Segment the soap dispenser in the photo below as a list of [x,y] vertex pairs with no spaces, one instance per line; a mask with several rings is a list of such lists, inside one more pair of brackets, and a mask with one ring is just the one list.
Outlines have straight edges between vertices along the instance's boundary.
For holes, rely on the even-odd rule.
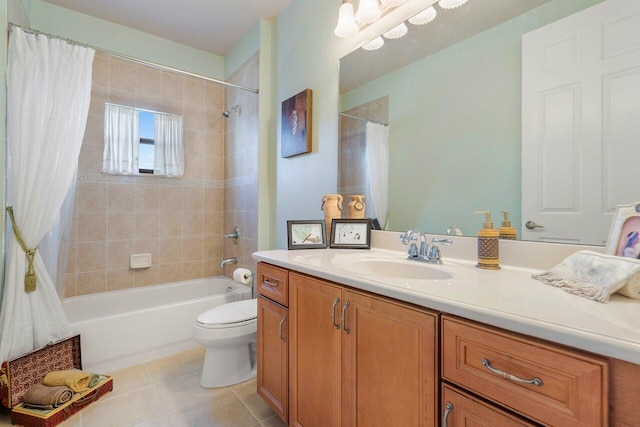
[[493,224],[491,220],[491,211],[476,211],[475,214],[485,214],[485,221],[483,225],[483,228],[478,231],[478,243],[477,250],[478,262],[476,266],[478,268],[495,270],[500,269],[499,262],[499,231],[493,228]]
[[517,236],[517,232],[515,228],[511,226],[511,222],[509,219],[509,211],[505,210],[502,211],[503,215],[503,219],[501,227],[499,229],[499,238],[502,239],[515,240]]

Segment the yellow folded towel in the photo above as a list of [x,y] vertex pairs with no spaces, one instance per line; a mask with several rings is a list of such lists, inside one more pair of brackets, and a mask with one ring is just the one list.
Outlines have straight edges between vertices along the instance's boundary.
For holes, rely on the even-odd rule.
[[81,392],[88,389],[91,378],[90,374],[80,370],[63,370],[61,371],[52,371],[46,374],[42,382],[43,385],[50,386],[61,386],[63,385],[68,387],[75,392]]

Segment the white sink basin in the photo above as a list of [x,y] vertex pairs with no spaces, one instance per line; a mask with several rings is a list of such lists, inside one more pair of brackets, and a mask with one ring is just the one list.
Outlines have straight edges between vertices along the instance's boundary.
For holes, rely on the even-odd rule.
[[397,259],[382,257],[337,256],[332,261],[333,265],[339,269],[345,272],[361,275],[374,276],[380,276],[390,278],[418,280],[447,280],[452,278],[452,274],[438,266],[417,261],[411,261],[404,259]]

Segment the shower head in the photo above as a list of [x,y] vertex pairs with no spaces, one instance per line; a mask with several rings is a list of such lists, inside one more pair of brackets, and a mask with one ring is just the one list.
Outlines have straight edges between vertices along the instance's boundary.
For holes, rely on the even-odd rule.
[[225,118],[229,118],[232,111],[234,111],[237,113],[241,112],[240,111],[240,107],[237,103],[234,107],[229,108],[222,112],[222,116]]

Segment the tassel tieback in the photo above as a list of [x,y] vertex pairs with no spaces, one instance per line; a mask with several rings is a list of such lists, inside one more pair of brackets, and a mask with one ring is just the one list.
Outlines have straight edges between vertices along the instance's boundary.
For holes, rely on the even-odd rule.
[[34,261],[37,248],[32,249],[28,248],[16,224],[12,206],[5,208],[9,215],[15,237],[27,257],[29,261],[28,270],[25,276],[25,292],[29,293],[35,291],[37,280],[34,267]]

